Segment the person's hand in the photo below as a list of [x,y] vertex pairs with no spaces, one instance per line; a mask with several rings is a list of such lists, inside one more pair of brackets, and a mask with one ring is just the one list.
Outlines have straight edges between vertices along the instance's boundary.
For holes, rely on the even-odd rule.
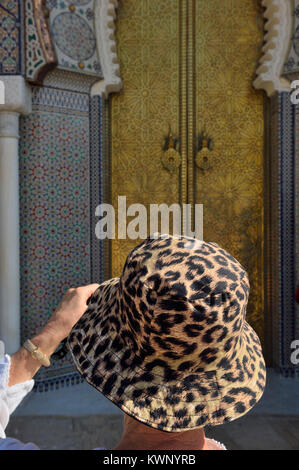
[[[82,287],[69,289],[64,296],[55,312],[40,333],[39,333],[31,339],[34,345],[41,349],[41,351],[49,357],[54,353],[60,342],[68,336],[71,330],[87,309],[87,301],[99,286],[99,284],[92,284]],[[11,356],[11,362],[9,378],[9,386],[32,379],[41,366],[41,362],[36,359],[22,346],[16,353]]]
[[99,286],[99,284],[93,284],[85,286],[69,289],[63,297],[58,307],[42,331],[50,336],[57,345],[58,346],[60,342],[68,336],[71,330],[87,309],[87,301]]

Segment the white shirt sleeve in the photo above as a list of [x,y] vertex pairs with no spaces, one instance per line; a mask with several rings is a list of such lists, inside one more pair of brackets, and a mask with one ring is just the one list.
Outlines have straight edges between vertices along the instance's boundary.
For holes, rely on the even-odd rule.
[[38,447],[31,443],[27,444],[22,443],[16,439],[10,438],[6,438],[5,431],[7,425],[9,421],[10,416],[24,398],[32,389],[34,385],[34,380],[32,379],[12,386],[8,386],[11,361],[9,354],[1,354],[1,350],[3,350],[3,343],[1,342],[0,349],[0,450],[38,450]]

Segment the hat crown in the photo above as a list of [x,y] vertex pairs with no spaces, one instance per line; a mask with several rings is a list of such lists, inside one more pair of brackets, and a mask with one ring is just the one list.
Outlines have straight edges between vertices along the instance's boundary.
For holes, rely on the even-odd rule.
[[[209,345],[229,341],[232,347],[232,338],[237,338],[245,320],[246,308],[249,292],[249,283],[246,271],[238,261],[215,243],[202,241],[185,237],[161,236],[157,238],[149,237],[131,251],[127,258],[120,280],[120,301],[122,326],[132,332],[131,338],[138,350],[151,343],[153,348],[158,347],[152,341],[163,344],[161,355],[176,358],[200,353]],[[190,338],[195,347],[188,350],[178,347],[177,342],[190,342]],[[170,353],[176,348],[176,354]],[[173,344],[167,346],[169,340]]]
[[156,292],[159,297],[169,295],[194,301],[210,296],[228,293],[232,296],[237,289],[246,286],[249,290],[249,282],[247,272],[235,258],[215,243],[181,236],[161,235],[157,238],[149,237],[130,252],[127,258],[121,277],[121,283],[124,290],[130,290],[134,286],[141,284]]

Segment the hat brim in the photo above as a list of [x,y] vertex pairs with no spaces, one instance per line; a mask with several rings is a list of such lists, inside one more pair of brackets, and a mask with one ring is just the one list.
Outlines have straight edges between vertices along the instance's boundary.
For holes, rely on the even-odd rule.
[[137,360],[132,343],[129,339],[122,337],[119,319],[121,315],[120,288],[120,278],[114,278],[101,284],[90,300],[87,310],[73,328],[68,338],[68,344],[76,367],[85,380],[99,391],[128,415],[149,426],[168,432],[178,432],[202,427],[220,425],[234,420],[244,415],[258,402],[264,391],[266,380],[266,369],[259,338],[251,326],[245,321],[236,354],[229,358],[225,357],[221,360],[213,361],[200,373],[189,372],[185,371],[180,378],[166,377],[157,357],[157,367],[149,369],[146,358]]

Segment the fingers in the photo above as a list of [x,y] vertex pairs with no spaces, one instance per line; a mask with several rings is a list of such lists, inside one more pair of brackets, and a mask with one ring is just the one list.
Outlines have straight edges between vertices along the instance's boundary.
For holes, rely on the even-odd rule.
[[94,283],[89,285],[79,287],[80,293],[84,299],[86,301],[96,290],[100,285],[101,284]]

